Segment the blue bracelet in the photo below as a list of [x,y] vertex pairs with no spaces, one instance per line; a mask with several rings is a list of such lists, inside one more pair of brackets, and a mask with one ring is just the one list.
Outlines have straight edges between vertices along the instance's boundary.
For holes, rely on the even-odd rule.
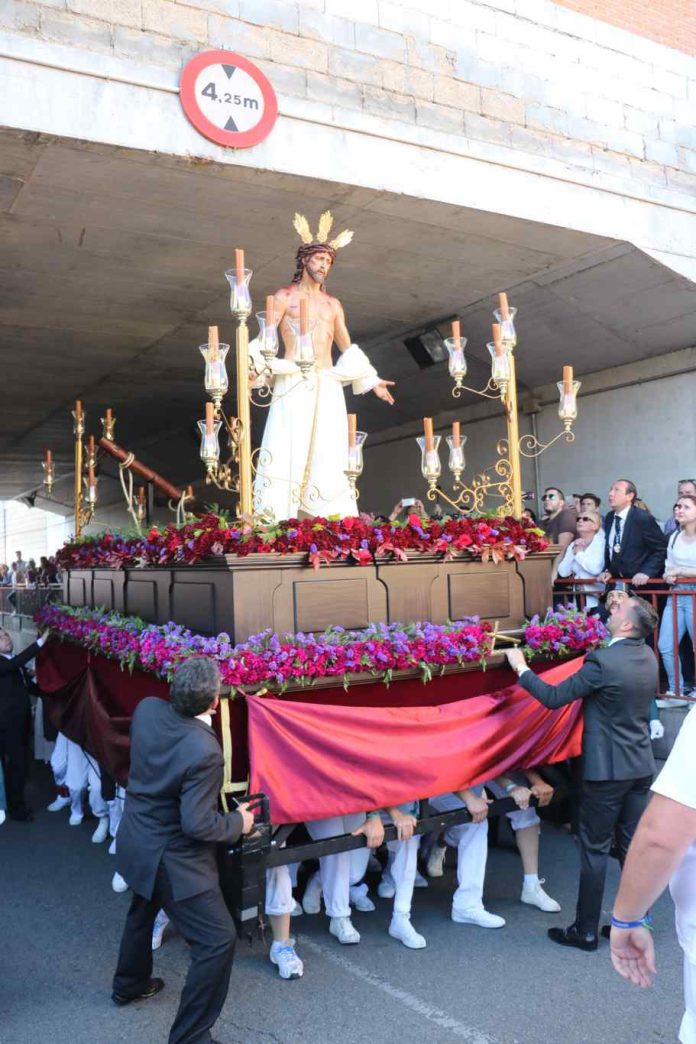
[[641,920],[627,921],[620,920],[612,915],[611,920],[611,926],[623,929],[631,929],[641,927],[652,929],[652,922],[650,916],[646,914]]

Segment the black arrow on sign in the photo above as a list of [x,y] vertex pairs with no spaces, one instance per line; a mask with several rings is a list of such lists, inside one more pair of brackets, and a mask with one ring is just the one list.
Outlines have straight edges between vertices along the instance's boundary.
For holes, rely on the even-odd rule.
[[229,117],[226,124],[224,129],[230,131],[237,132],[238,129],[232,117]]
[[223,64],[222,67],[228,77],[231,78],[236,69],[236,66]]

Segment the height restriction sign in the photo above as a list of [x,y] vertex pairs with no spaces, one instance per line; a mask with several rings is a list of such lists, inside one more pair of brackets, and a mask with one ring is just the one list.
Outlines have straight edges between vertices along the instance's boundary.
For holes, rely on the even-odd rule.
[[245,148],[258,144],[268,135],[277,118],[277,99],[271,83],[261,70],[243,56],[224,50],[212,50],[196,55],[183,69],[180,84],[180,98],[185,114],[196,129],[207,138],[219,144],[234,148]]

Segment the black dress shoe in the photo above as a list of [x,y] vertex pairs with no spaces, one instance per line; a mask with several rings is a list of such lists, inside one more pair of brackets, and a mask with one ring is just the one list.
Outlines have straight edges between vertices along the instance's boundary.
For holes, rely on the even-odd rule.
[[8,811],[9,818],[15,821],[26,822],[34,822],[34,817],[32,809],[25,807],[21,808],[13,809]]
[[586,951],[593,951],[598,949],[598,939],[596,935],[580,933],[574,924],[565,929],[556,927],[547,930],[548,937],[554,942],[560,945],[568,947],[572,947]]
[[161,978],[154,977],[150,979],[144,987],[138,992],[134,994],[122,994],[115,992],[112,995],[112,999],[117,1006],[124,1006],[134,1001],[149,999],[154,996],[162,990],[165,984]]

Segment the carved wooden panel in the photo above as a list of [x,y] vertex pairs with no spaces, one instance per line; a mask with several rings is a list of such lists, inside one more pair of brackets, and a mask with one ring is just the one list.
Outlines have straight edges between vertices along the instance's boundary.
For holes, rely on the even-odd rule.
[[[478,570],[470,568],[465,572],[451,572],[447,578],[449,619],[459,619],[466,616],[476,615],[486,619],[506,620],[514,616],[514,612],[509,571],[503,568],[496,571],[486,570]],[[521,610],[521,597],[518,601]]]
[[198,582],[175,583],[172,589],[171,601],[172,611],[172,619],[195,631],[211,634],[219,633],[221,629],[218,625],[217,611],[216,584],[211,581],[196,581]]
[[277,618],[274,606],[274,595],[283,582],[283,571],[279,569],[266,569],[257,571],[236,572],[234,576],[234,593],[230,595],[230,608],[233,614],[233,631],[227,631],[236,643],[246,641],[249,637],[270,627],[277,632],[292,631],[293,624],[292,613],[286,610],[281,619]]
[[115,598],[115,587],[113,577],[109,575],[103,575],[100,570],[95,572],[92,591],[92,604],[95,606],[101,606],[108,610],[112,610],[116,609]]
[[139,576],[136,571],[132,571],[129,576],[125,592],[125,610],[128,615],[137,615],[150,622],[162,623],[159,612],[158,585],[155,579],[148,579]]
[[435,620],[433,604],[433,586],[439,574],[439,564],[434,562],[415,562],[378,565],[377,574],[386,591],[388,621],[407,623]]
[[349,629],[366,627],[370,621],[367,579],[338,579],[302,581],[293,583],[294,613],[294,625],[296,630],[303,631],[324,630],[327,626],[336,625]]
[[91,598],[91,573],[83,572],[71,571],[67,580],[66,600],[69,605],[76,607],[80,607],[92,605]]
[[517,564],[517,571],[523,580],[524,590],[524,602],[525,614],[528,618],[536,614],[543,615],[552,603],[551,572],[554,554],[548,553],[543,556],[532,556]]

